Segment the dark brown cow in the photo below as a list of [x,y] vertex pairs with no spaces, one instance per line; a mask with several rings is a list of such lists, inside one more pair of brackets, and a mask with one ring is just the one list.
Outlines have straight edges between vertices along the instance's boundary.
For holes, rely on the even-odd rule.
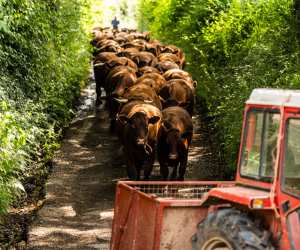
[[145,45],[143,44],[132,41],[130,42],[128,42],[121,45],[123,46],[121,46],[123,49],[134,48],[138,50],[139,51],[144,51],[145,49]]
[[93,65],[95,81],[96,83],[96,104],[97,106],[101,104],[101,87],[104,87],[105,85],[105,79],[107,75],[111,69],[107,63],[109,61],[118,57],[112,52],[103,52],[101,53],[100,53],[95,57]]
[[106,40],[111,40],[115,37],[113,37],[113,33],[109,30],[107,30],[99,28],[94,28],[92,31],[93,38],[91,42],[92,45],[96,47],[98,43],[98,42],[102,41],[102,42]]
[[138,68],[136,64],[130,59],[126,57],[118,57],[114,58],[108,61],[107,63],[112,70],[114,67],[121,66],[127,66],[131,68],[136,72],[138,71]]
[[141,171],[144,168],[144,179],[148,180],[152,171],[153,165],[155,158],[155,147],[158,130],[160,126],[161,112],[159,109],[152,105],[143,103],[138,103],[138,100],[125,104],[119,113],[117,119],[118,124],[122,126],[122,135],[121,141],[124,147],[124,151],[127,163],[127,169],[128,177],[133,180],[139,180]]
[[132,67],[121,65],[120,66],[116,66],[113,68],[111,70],[107,76],[105,80],[105,89],[107,93],[108,97],[109,96],[119,97],[123,95],[125,91],[126,90],[134,84],[137,79],[136,75],[136,71]]
[[104,35],[100,30],[94,29],[93,28],[92,33],[93,38],[90,43],[90,44],[94,46],[95,48],[98,42],[99,41],[103,39],[104,39]]
[[132,40],[136,40],[136,39],[148,41],[150,40],[150,33],[148,32],[142,32],[144,33],[136,32],[131,32],[129,35],[129,36]]
[[165,108],[173,106],[178,106],[182,107],[187,110],[190,115],[192,116],[194,107],[194,95],[192,91],[185,81],[181,79],[175,79],[168,81],[160,90],[159,94],[161,98],[163,107],[164,108]]
[[116,41],[121,45],[127,42],[128,42],[127,35],[129,34],[125,32],[120,32],[118,33],[117,33],[114,40]]
[[152,41],[154,42],[150,42],[146,43],[145,50],[145,51],[149,52],[153,54],[157,57],[159,56],[160,52],[161,44],[157,41]]
[[160,93],[159,92],[161,88],[166,82],[166,79],[165,81],[164,77],[157,73],[147,73],[137,79],[136,84],[143,83],[148,85],[152,87],[156,92],[156,93]]
[[[162,120],[160,128],[158,133],[157,140],[157,150],[158,160],[160,164],[160,171],[163,178],[166,181],[169,177],[169,172],[168,167],[174,168],[170,177],[171,180],[184,180],[185,173],[187,164],[188,154],[189,147],[192,139],[193,131],[193,126],[192,119],[185,109],[179,107],[170,107],[162,111]],[[176,172],[179,164],[179,169],[178,173]]]
[[101,87],[103,87],[107,93],[109,90],[109,85],[106,80],[107,77],[110,72],[116,72],[112,70],[118,66],[127,66],[131,68],[136,72],[138,69],[136,65],[133,61],[128,58],[124,57],[117,57],[114,53],[110,52],[101,52],[96,58],[94,62],[94,69],[96,85],[96,91],[97,95],[96,100],[96,105],[99,105],[101,102],[100,98],[101,96]]
[[132,58],[133,61],[137,64],[139,68],[147,66],[155,66],[158,62],[157,58],[151,53],[149,52],[141,51],[143,52],[136,53]]
[[162,53],[171,53],[176,55],[180,60],[180,64],[182,69],[184,68],[186,63],[185,56],[182,50],[176,46],[174,45],[165,45],[167,46],[163,46],[162,51]]
[[109,111],[111,122],[111,126],[110,128],[112,132],[114,129],[116,115],[118,111],[120,106],[119,103],[114,99],[121,97],[128,88],[134,85],[134,84],[137,79],[135,72],[133,69],[127,66],[117,66],[109,73],[106,79],[106,84],[107,100],[107,104]]
[[160,62],[165,61],[170,61],[175,63],[179,66],[181,66],[180,58],[178,58],[175,54],[169,53],[161,53],[158,57],[158,59]]
[[158,62],[155,66],[156,70],[157,69],[163,74],[167,71],[171,69],[178,69],[180,68],[179,65],[172,61],[160,61],[162,62]]
[[180,79],[185,80],[188,85],[192,90],[195,95],[196,88],[197,86],[197,82],[192,79],[191,75],[187,72],[183,70],[179,69],[171,69],[167,71],[163,74],[163,77],[168,81],[174,79]]
[[119,53],[117,52],[121,51],[121,46],[115,41],[111,39],[105,39],[98,41],[98,42],[96,46],[97,47],[99,52],[112,52]]
[[138,69],[138,74],[137,72],[138,77],[142,76],[147,73],[156,73],[160,74],[159,70],[154,67],[148,66],[146,66]]
[[162,108],[161,102],[159,97],[155,91],[151,86],[141,83],[137,84],[136,84],[129,88],[124,94],[121,100],[124,102],[127,102],[133,100],[140,100],[146,102],[155,106],[161,110]]
[[139,52],[139,50],[135,48],[126,48],[128,49],[124,49],[116,55],[118,55],[118,56],[122,57],[126,57],[132,60],[133,56],[137,53]]

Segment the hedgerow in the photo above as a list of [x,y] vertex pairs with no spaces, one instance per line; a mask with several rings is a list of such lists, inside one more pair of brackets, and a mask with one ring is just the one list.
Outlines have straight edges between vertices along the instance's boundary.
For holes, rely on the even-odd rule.
[[0,0],[0,133],[0,214],[5,212],[14,199],[25,192],[21,182],[30,172],[33,162],[44,162],[51,158],[53,152],[58,146],[58,139],[62,129],[68,122],[73,114],[73,103],[89,74],[89,37],[84,27],[88,27],[90,0],[50,0],[46,1],[34,0]]
[[188,69],[198,81],[198,95],[206,101],[208,115],[211,119],[216,138],[220,143],[226,164],[230,165],[229,172],[233,173],[236,164],[242,121],[242,111],[246,100],[254,88],[260,87],[283,88],[300,88],[299,45],[299,9],[295,1],[287,0],[254,1],[250,0],[219,0],[215,1],[205,0],[141,0],[138,10],[139,29],[150,30],[154,36],[167,43],[174,43],[183,48],[189,61]]

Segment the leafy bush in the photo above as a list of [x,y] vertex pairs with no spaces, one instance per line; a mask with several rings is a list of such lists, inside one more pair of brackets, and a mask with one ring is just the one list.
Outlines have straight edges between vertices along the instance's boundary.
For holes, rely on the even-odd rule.
[[79,94],[89,73],[89,37],[84,29],[90,21],[90,0],[51,0],[47,1],[31,0],[0,0],[0,133],[0,213],[5,211],[22,188],[21,182],[25,172],[30,172],[31,161],[47,161],[58,146],[57,141],[62,128],[66,125],[72,116],[73,101]]
[[[216,1],[204,0],[164,0],[158,1],[149,0],[140,2],[138,12],[140,28],[150,30],[154,36],[168,43],[176,44],[185,50],[189,62],[188,69],[199,82],[198,95],[205,99],[216,137],[219,141],[227,164],[231,165],[230,170],[232,175],[236,164],[242,121],[242,112],[245,101],[249,96],[253,88],[259,87],[286,88],[299,88],[300,83],[299,52],[299,11],[295,10],[293,0],[285,0],[256,1],[248,0],[220,0]],[[141,20],[143,16],[147,20]]]

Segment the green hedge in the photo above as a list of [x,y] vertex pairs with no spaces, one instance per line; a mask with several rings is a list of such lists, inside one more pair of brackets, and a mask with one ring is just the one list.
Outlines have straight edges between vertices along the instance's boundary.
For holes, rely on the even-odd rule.
[[57,141],[62,127],[66,125],[72,116],[72,108],[74,100],[80,93],[80,87],[83,86],[89,72],[89,38],[83,27],[88,26],[90,0],[0,0],[0,133],[0,213],[5,212],[17,194],[24,192],[21,182],[25,175],[29,172],[33,161],[47,161],[58,146]]
[[298,12],[295,8],[296,4],[291,0],[271,0],[267,1],[239,0],[162,0],[158,1],[150,0],[140,0],[138,11],[139,29],[150,30],[153,35],[164,42],[176,44],[185,50],[189,62],[188,69],[199,82],[198,95],[204,98],[216,132],[216,137],[220,143],[226,163],[230,166],[229,171],[233,174],[236,164],[242,121],[242,112],[245,102],[253,88],[260,87],[285,88],[300,88],[299,37],[299,21]]

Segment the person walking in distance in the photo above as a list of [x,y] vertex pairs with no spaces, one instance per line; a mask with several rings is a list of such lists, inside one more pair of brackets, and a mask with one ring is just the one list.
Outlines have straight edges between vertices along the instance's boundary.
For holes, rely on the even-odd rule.
[[117,30],[118,28],[119,22],[120,24],[119,19],[118,21],[116,16],[115,16],[111,23],[113,27],[114,30]]

